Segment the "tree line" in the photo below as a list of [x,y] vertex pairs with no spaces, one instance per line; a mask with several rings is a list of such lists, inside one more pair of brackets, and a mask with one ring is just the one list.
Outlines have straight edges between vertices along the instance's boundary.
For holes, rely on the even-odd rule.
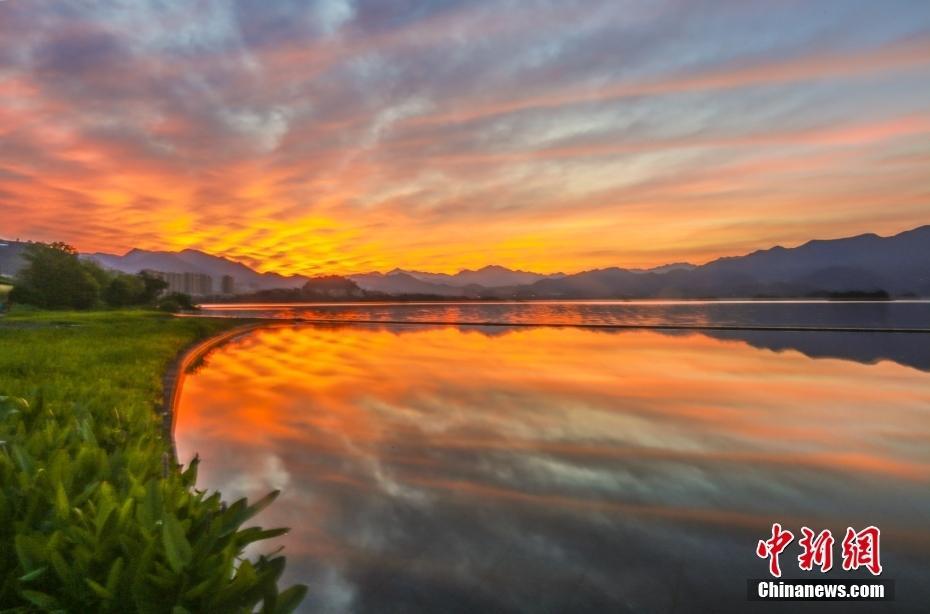
[[10,303],[21,303],[47,309],[72,309],[83,310],[106,307],[117,308],[135,306],[149,306],[171,311],[194,308],[190,296],[180,293],[164,293],[168,286],[167,282],[147,272],[132,275],[120,272],[106,270],[93,261],[80,258],[75,248],[63,242],[47,243],[33,243],[25,250],[23,257],[26,263],[13,278],[13,288],[8,297]]

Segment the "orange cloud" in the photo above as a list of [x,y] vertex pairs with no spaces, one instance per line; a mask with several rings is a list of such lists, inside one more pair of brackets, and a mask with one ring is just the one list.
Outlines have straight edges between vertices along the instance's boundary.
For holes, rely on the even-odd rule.
[[[568,272],[604,266],[651,266],[684,259],[696,262],[765,247],[870,231],[890,234],[928,221],[924,142],[929,128],[922,94],[912,83],[926,72],[930,48],[924,39],[900,37],[875,47],[851,46],[845,53],[820,51],[813,43],[745,54],[694,46],[704,68],[689,71],[651,66],[682,66],[683,55],[668,50],[661,33],[672,17],[662,9],[623,15],[610,4],[504,12],[468,5],[391,25],[361,19],[332,34],[308,34],[284,18],[262,22],[263,11],[229,34],[219,24],[238,23],[219,6],[180,7],[139,21],[139,29],[89,9],[84,19],[39,19],[25,3],[5,4],[0,54],[7,62],[0,80],[0,232],[5,237],[72,241],[82,252],[196,248],[244,262],[262,271],[289,273],[352,273],[401,267],[449,272],[496,263],[518,268]],[[771,98],[745,97],[753,85],[780,85]],[[699,109],[678,93],[707,92]],[[601,110],[582,103],[617,102]]]

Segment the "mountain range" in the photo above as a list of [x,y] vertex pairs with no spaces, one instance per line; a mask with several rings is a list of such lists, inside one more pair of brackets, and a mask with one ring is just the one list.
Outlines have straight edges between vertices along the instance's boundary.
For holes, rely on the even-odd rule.
[[296,288],[304,285],[309,278],[299,275],[286,276],[275,273],[260,273],[241,263],[222,257],[211,255],[198,250],[188,249],[176,252],[133,249],[121,256],[105,253],[97,253],[81,254],[85,258],[92,259],[105,268],[134,274],[146,269],[165,272],[180,273],[189,272],[206,274],[216,278],[228,275],[232,277],[240,291],[256,291],[275,288]]
[[558,279],[566,276],[561,273],[548,275],[518,270],[513,270],[497,265],[490,265],[477,270],[466,269],[454,274],[433,273],[395,269],[386,273],[373,272],[348,276],[364,290],[389,294],[430,294],[447,297],[462,296],[477,298],[495,289],[524,286],[546,279]]
[[[779,246],[741,256],[721,258],[700,266],[682,262],[649,269],[603,268],[572,274],[545,274],[511,269],[496,265],[450,274],[395,269],[386,273],[374,272],[346,276],[362,289],[373,294],[397,296],[410,295],[446,297],[522,299],[700,298],[798,297],[864,293],[930,297],[930,224],[887,237],[869,234],[834,240],[813,240],[792,249]],[[258,273],[244,264],[191,249],[176,252],[133,249],[122,256],[104,253],[81,254],[107,268],[132,273],[147,269],[169,272],[196,272],[218,277],[232,275],[239,292],[255,292],[276,288],[301,288],[310,278],[305,276]],[[0,265],[6,275],[15,272],[24,243],[0,241]]]
[[684,267],[641,273],[619,268],[598,269],[556,279],[542,280],[524,288],[513,289],[513,297],[521,298],[700,298],[800,297],[827,294],[887,292],[890,296],[930,296],[930,224],[889,237],[867,234],[835,240],[814,240],[794,248],[775,247],[736,257],[724,257],[697,267]]

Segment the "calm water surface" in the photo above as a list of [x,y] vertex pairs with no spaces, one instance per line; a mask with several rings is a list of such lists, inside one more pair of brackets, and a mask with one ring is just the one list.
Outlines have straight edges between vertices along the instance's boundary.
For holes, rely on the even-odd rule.
[[271,304],[204,305],[205,314],[236,317],[301,318],[316,320],[388,321],[468,323],[555,324],[713,326],[769,326],[887,328],[930,328],[930,300],[865,302],[845,301],[657,301],[578,301],[490,302],[356,303],[352,304],[312,303],[287,305]]
[[[253,331],[215,350],[185,382],[175,428],[181,460],[201,454],[200,486],[222,491],[228,497],[259,496],[274,488],[284,489],[281,498],[258,518],[263,525],[294,528],[283,540],[289,560],[286,580],[311,585],[305,611],[342,612],[426,611],[431,612],[609,611],[650,612],[751,611],[745,599],[746,579],[766,576],[766,563],[754,555],[755,544],[777,520],[797,534],[802,524],[842,535],[847,525],[881,527],[884,576],[897,581],[898,602],[857,608],[844,604],[829,611],[919,612],[930,602],[930,348],[927,335],[720,331],[712,333],[633,330],[356,324],[280,326]],[[797,576],[794,543],[781,559],[787,576]],[[765,611],[819,611],[793,604]]]

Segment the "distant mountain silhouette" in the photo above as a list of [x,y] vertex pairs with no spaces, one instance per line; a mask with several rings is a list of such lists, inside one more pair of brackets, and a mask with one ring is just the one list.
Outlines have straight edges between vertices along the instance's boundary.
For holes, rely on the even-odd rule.
[[495,288],[526,285],[540,280],[564,277],[561,273],[548,275],[518,270],[513,270],[497,265],[490,265],[477,270],[463,270],[453,275],[441,273],[433,273],[395,269],[385,274],[375,272],[348,276],[365,290],[396,294],[432,294],[440,296],[462,296],[477,297],[487,290]]
[[[453,275],[396,269],[387,273],[374,272],[347,276],[363,290],[396,296],[409,295],[474,298],[561,299],[683,298],[729,298],[881,295],[930,297],[930,224],[889,237],[867,234],[835,240],[814,240],[794,248],[775,247],[741,256],[722,258],[700,266],[678,263],[647,269],[603,268],[570,275],[557,274],[547,275],[491,265],[477,270],[464,270]],[[240,292],[253,292],[277,288],[301,288],[311,277],[297,275],[285,276],[274,273],[259,273],[241,263],[192,249],[176,252],[133,249],[122,256],[104,253],[84,254],[108,268],[133,273],[148,269],[170,272],[198,272],[217,277],[232,275]],[[13,274],[22,264],[21,253],[27,244],[0,240],[0,273]]]
[[242,291],[253,291],[276,288],[300,288],[310,279],[301,275],[285,276],[275,273],[259,273],[245,265],[225,258],[208,254],[198,250],[186,249],[179,252],[155,251],[133,249],[122,256],[104,253],[85,254],[81,256],[95,260],[103,267],[130,273],[137,273],[146,269],[177,273],[192,272],[211,275],[218,281],[223,275],[230,275],[235,279],[236,287]]
[[481,286],[485,288],[492,288],[530,284],[543,279],[565,277],[562,273],[548,275],[518,270],[512,270],[499,265],[489,265],[477,270],[464,269],[453,275],[396,269],[388,274],[403,273],[422,281],[449,286],[462,287],[473,285]]
[[815,240],[795,248],[776,247],[739,257],[722,258],[701,266],[673,268],[664,272],[641,272],[617,268],[598,269],[554,279],[543,280],[521,288],[510,288],[511,295],[520,298],[691,298],[706,297],[729,298],[774,297],[800,297],[820,294],[885,291],[894,296],[930,296],[930,226],[923,226],[891,237],[882,237],[872,234],[834,240]]
[[408,295],[412,294],[451,297],[459,296],[463,297],[478,298],[485,289],[483,286],[472,285],[456,286],[425,281],[407,272],[396,269],[385,274],[376,272],[349,276],[350,279],[356,283],[364,290],[392,295]]
[[667,273],[672,271],[685,270],[691,270],[698,267],[697,266],[689,263],[679,262],[655,267],[648,269],[629,269],[629,271],[636,273]]

